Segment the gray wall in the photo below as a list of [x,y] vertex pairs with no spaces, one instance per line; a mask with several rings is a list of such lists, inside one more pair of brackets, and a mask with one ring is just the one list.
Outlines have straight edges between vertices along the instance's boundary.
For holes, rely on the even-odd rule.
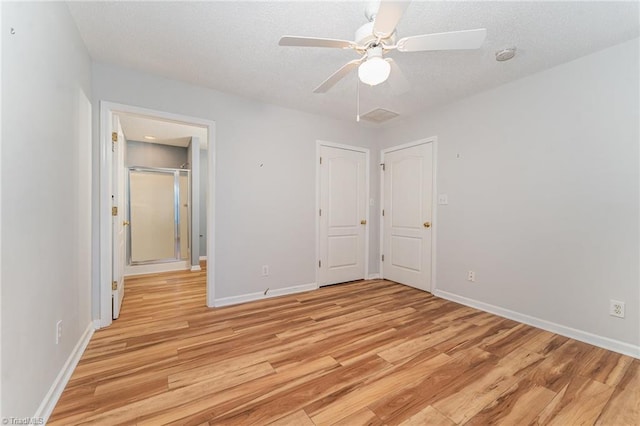
[[[91,146],[90,59],[65,3],[15,3],[1,2],[2,20],[2,151],[1,166],[2,216],[1,220],[2,342],[2,412],[0,416],[21,418],[38,414],[38,408],[83,334],[91,330],[90,300],[91,284]],[[62,337],[59,344],[54,343],[57,320],[62,320]],[[10,36],[9,27],[16,29]]]
[[[209,89],[115,66],[95,63],[92,69],[94,106],[102,99],[163,111],[214,120],[216,124],[216,185],[215,216],[216,245],[215,264],[216,298],[228,297],[299,285],[314,283],[317,265],[315,235],[316,207],[315,183],[316,139],[367,147],[373,139],[374,132],[359,125],[350,117],[340,121],[258,102]],[[270,277],[261,277],[261,265],[270,265]],[[372,183],[372,194],[377,193],[377,168],[371,167],[376,173]],[[377,224],[370,227],[372,241],[377,241]],[[97,151],[98,138],[96,134],[94,142]],[[97,153],[93,161],[97,168]]]
[[[433,136],[438,136],[438,192],[448,194],[449,205],[438,207],[437,234],[437,289],[585,332],[635,345],[640,344],[639,207],[639,74],[639,43],[636,39],[463,100],[442,108],[425,112],[415,119],[398,122],[383,131],[379,139],[385,147]],[[626,302],[626,319],[608,316],[609,298]],[[476,272],[476,283],[465,280],[468,269]]]
[[158,168],[180,168],[183,164],[188,163],[188,159],[187,148],[151,143],[135,141],[127,141],[126,162],[127,167],[136,166],[140,166]]

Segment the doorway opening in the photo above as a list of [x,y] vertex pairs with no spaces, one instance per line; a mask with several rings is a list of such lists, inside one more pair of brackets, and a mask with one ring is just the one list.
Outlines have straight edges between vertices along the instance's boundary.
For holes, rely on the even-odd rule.
[[206,262],[206,306],[213,306],[214,293],[213,266],[214,244],[214,212],[215,122],[203,119],[107,102],[101,102],[100,127],[101,144],[100,181],[100,248],[99,317],[100,327],[108,326],[118,315],[125,291],[124,277],[158,272],[187,270],[201,271],[201,262]]

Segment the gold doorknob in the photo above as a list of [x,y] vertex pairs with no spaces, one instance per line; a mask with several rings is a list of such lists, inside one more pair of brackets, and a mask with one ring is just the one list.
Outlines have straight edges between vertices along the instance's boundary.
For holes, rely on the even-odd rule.
[[431,227],[431,223],[429,222],[424,222],[423,226],[426,228],[430,228]]
[[363,225],[366,225],[367,223],[367,221],[366,220],[362,220],[359,222]]
[[123,220],[123,226],[127,226],[130,225],[130,222],[125,220],[124,222]]

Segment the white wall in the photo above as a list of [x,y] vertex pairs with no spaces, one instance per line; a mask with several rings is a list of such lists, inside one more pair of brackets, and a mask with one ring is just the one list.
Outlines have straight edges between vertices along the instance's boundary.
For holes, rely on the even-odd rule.
[[[103,100],[216,121],[216,254],[215,263],[216,299],[305,284],[314,283],[317,264],[315,248],[315,144],[317,139],[367,147],[375,134],[352,121],[338,121],[262,103],[188,84],[113,66],[94,63],[92,76],[94,108]],[[270,277],[261,277],[261,265],[270,265]],[[97,152],[93,163],[97,167]],[[378,236],[371,234],[372,242]]]
[[[382,146],[387,147],[431,136],[438,136],[438,192],[448,194],[449,205],[438,207],[437,289],[579,330],[634,345],[640,345],[639,212],[639,42],[634,40],[514,82],[390,126],[379,137]],[[608,316],[609,298],[626,302],[626,319]],[[466,281],[467,270],[476,270],[476,283]]]
[[206,200],[207,195],[208,169],[208,148],[203,149],[201,146],[200,153],[200,202],[199,243],[199,257],[207,256],[206,244],[207,226],[206,220],[207,216],[206,210],[207,204]]
[[[90,59],[64,3],[10,3],[2,2],[2,28],[15,28],[15,35],[2,34],[2,229],[1,257],[2,269],[2,415],[17,417],[34,415],[91,321],[90,308],[90,205],[91,159],[90,130]],[[62,319],[63,333],[60,344],[55,344],[56,321]]]

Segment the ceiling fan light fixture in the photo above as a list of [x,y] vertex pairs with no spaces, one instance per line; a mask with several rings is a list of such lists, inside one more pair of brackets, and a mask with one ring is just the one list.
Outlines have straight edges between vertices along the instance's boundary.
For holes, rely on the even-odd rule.
[[364,83],[373,86],[377,85],[387,80],[389,76],[391,68],[390,64],[382,58],[382,48],[374,48],[369,50],[367,60],[358,66],[358,75],[360,80]]

